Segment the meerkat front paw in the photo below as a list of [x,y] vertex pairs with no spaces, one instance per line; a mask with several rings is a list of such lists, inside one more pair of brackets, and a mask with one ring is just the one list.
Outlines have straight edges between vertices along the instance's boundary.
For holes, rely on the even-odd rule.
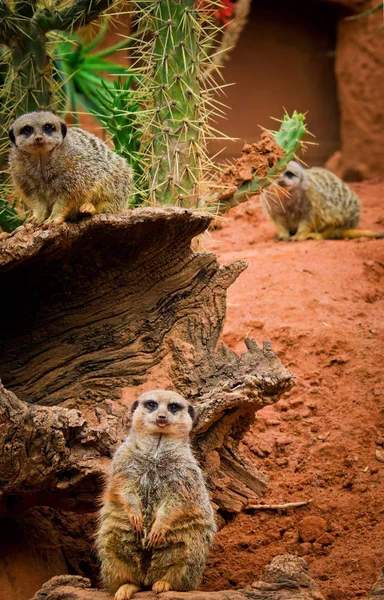
[[152,528],[151,532],[150,532],[146,546],[147,549],[153,548],[163,542],[165,538],[167,530],[164,527],[158,526],[155,524]]
[[166,592],[171,590],[171,585],[168,581],[162,580],[158,580],[154,584],[153,583],[152,590],[157,593],[161,593]]
[[120,587],[115,594],[115,600],[130,600],[134,593],[138,592],[141,588],[137,586],[134,584],[125,584],[121,586]]
[[143,531],[143,518],[141,514],[134,514],[129,517],[129,520],[132,526],[139,535],[141,535]]

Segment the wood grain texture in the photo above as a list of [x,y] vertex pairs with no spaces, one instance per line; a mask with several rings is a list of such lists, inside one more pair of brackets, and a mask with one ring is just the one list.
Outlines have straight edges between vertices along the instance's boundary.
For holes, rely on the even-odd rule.
[[[279,555],[273,559],[272,563],[267,567],[261,580],[253,583],[250,587],[239,590],[227,590],[212,592],[195,591],[187,592],[178,592],[172,591],[161,594],[162,600],[297,600],[324,600],[319,587],[311,578],[308,572],[308,567],[303,559],[292,555]],[[64,576],[55,577],[48,581],[32,600],[112,600],[114,596],[104,591],[92,588],[89,580],[79,577]],[[142,592],[134,595],[135,600],[143,600],[153,598],[153,592]]]

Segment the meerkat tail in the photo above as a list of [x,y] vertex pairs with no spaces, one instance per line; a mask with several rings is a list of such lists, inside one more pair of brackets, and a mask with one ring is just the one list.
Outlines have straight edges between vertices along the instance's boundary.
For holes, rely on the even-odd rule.
[[384,232],[376,232],[369,230],[347,229],[340,232],[341,239],[354,239],[364,237],[379,239],[384,238]]

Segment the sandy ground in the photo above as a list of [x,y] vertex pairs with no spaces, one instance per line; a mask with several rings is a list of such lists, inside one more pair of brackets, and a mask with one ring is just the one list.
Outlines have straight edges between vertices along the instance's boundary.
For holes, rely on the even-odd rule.
[[[206,249],[216,252],[221,264],[245,258],[250,265],[228,292],[228,312],[222,340],[238,352],[244,351],[243,337],[253,337],[259,342],[270,339],[282,362],[297,376],[297,386],[274,406],[258,411],[255,426],[244,440],[243,450],[269,478],[269,490],[262,500],[267,503],[313,500],[309,506],[284,512],[268,511],[243,513],[220,531],[205,577],[204,589],[240,588],[259,578],[263,569],[277,553],[292,552],[304,556],[310,565],[311,574],[320,585],[326,598],[332,600],[364,597],[384,566],[384,396],[382,372],[384,343],[384,240],[312,241],[297,243],[275,242],[273,224],[267,220],[256,198],[233,210],[227,223],[205,242]],[[361,227],[384,231],[384,182],[370,181],[350,186],[360,195],[363,206]]]

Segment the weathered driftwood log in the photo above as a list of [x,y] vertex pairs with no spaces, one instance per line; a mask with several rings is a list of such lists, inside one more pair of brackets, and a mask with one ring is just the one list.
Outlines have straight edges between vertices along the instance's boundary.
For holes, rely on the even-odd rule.
[[[265,572],[261,581],[257,581],[247,588],[239,590],[226,590],[214,592],[193,591],[189,592],[169,592],[161,594],[161,600],[310,600],[324,600],[319,587],[311,578],[308,573],[308,567],[303,559],[292,555],[280,555],[275,558]],[[33,600],[112,600],[113,596],[103,591],[92,588],[89,580],[81,577],[62,576],[53,578],[46,583],[38,593],[34,596]],[[153,593],[147,592],[135,594],[134,599],[141,600],[153,598]]]
[[46,230],[29,226],[21,228],[0,244],[0,287],[6,291],[4,312],[7,316],[0,332],[0,373],[4,384],[12,393],[0,388],[0,406],[3,416],[0,432],[6,451],[0,456],[1,488],[5,496],[28,496],[28,505],[41,502],[42,493],[46,504],[52,496],[60,496],[60,505],[75,508],[94,501],[114,445],[126,434],[128,419],[127,403],[119,400],[122,387],[134,396],[139,394],[137,386],[147,381],[151,388],[151,374],[157,365],[162,372],[162,382],[188,396],[199,410],[195,433],[195,447],[208,474],[214,501],[223,511],[238,512],[266,489],[266,479],[237,452],[238,442],[253,421],[255,410],[274,401],[293,384],[293,377],[282,365],[267,343],[260,349],[252,340],[245,341],[249,350],[240,357],[223,346],[215,351],[225,317],[226,290],[246,266],[243,262],[220,267],[214,254],[193,253],[190,241],[207,227],[210,218],[207,214],[178,209],[140,209],[122,217],[103,216]]
[[241,511],[248,503],[254,504],[266,487],[266,478],[238,452],[239,441],[253,422],[255,411],[275,401],[293,385],[293,378],[266,342],[260,349],[254,341],[246,340],[247,350],[241,357],[218,343],[225,317],[226,290],[247,265],[243,261],[221,267],[213,254],[192,252],[191,240],[207,228],[211,216],[182,209],[156,209],[146,208],[121,217],[102,216],[45,230],[27,225],[0,242],[0,285],[4,318],[0,332],[0,408],[0,516],[6,517],[9,537],[19,536],[32,571],[51,560],[52,568],[40,584],[54,573],[71,572],[97,579],[97,569],[92,547],[98,495],[114,449],[128,431],[130,403],[145,389],[164,387],[178,390],[196,405],[198,416],[194,434],[195,450],[208,476],[213,500],[223,516]]

